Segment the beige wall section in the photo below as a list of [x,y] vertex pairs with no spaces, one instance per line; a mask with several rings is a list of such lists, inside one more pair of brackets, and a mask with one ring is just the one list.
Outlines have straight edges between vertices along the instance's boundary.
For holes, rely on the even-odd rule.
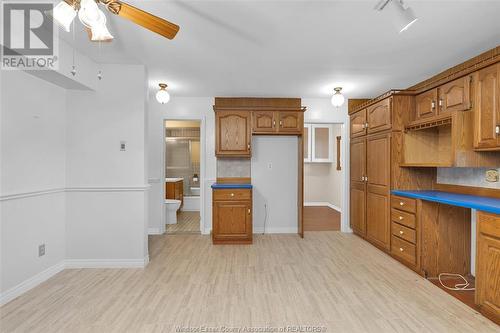
[[326,202],[336,207],[341,207],[342,203],[342,171],[336,170],[337,160],[336,136],[341,136],[341,124],[333,124],[333,155],[334,159],[332,163],[305,163],[304,172],[304,200],[306,203],[313,202]]

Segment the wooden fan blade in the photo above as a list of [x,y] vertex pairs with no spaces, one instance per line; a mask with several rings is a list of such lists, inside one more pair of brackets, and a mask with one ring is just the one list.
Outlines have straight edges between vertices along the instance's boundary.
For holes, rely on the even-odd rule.
[[[180,28],[179,26],[142,10],[135,7],[126,3],[119,1],[112,1],[120,4],[120,9],[116,14],[137,24],[149,30],[159,34],[169,39],[173,39],[176,35]],[[109,11],[113,12],[112,10]]]

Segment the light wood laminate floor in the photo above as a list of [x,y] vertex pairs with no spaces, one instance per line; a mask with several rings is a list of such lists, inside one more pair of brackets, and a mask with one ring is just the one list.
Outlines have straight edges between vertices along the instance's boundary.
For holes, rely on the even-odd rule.
[[166,224],[166,234],[184,234],[186,233],[191,234],[200,234],[200,212],[196,211],[193,212],[189,211],[180,211],[177,216],[177,224]]
[[177,325],[196,327],[201,325],[216,326],[247,326],[251,327],[291,325],[315,325],[327,327],[327,332],[498,332],[498,326],[354,235],[328,232],[309,232],[303,240],[294,235],[255,235],[253,246],[212,246],[209,236],[195,235],[151,236],[150,241],[150,264],[144,269],[97,269],[65,270],[46,282],[1,308],[1,332],[174,332]]

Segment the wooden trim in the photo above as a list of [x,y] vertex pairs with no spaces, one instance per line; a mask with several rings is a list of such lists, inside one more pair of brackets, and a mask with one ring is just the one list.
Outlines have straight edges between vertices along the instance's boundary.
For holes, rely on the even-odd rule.
[[223,177],[215,179],[217,180],[215,181],[220,184],[251,184],[251,178],[249,177]]
[[231,108],[238,107],[255,108],[259,107],[270,108],[284,108],[301,109],[301,98],[259,98],[253,97],[249,98],[245,97],[215,97],[215,106],[218,108]]
[[370,99],[348,99],[348,114],[352,114],[354,109],[358,106],[362,104],[366,103],[370,101]]
[[337,136],[336,139],[336,143],[337,155],[336,153],[337,163],[336,170],[341,170],[341,160],[340,162],[341,154],[340,156],[341,148],[341,136]]
[[348,111],[349,115],[357,112],[363,109],[379,102],[387,98],[397,95],[415,95],[415,92],[407,89],[392,89],[372,99],[370,99],[365,102],[358,105],[351,110]]
[[477,187],[457,185],[445,184],[435,183],[433,187],[434,190],[444,191],[449,192],[462,194],[482,196],[497,198],[500,198],[500,190],[496,189],[488,188]]
[[304,238],[304,178],[304,159],[303,138],[302,134],[298,138],[298,193],[297,198],[298,220],[298,233],[301,238]]

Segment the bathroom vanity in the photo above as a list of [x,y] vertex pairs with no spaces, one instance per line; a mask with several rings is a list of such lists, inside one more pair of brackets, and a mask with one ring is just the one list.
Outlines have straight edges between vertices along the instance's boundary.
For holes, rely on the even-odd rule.
[[179,200],[181,201],[181,205],[180,208],[182,208],[184,201],[184,182],[183,178],[165,178],[165,187],[166,199],[170,199]]
[[213,244],[252,244],[253,227],[252,224],[252,186],[249,179],[240,178],[232,182],[225,182],[219,178],[217,183],[212,185],[213,196],[213,219],[212,238]]

